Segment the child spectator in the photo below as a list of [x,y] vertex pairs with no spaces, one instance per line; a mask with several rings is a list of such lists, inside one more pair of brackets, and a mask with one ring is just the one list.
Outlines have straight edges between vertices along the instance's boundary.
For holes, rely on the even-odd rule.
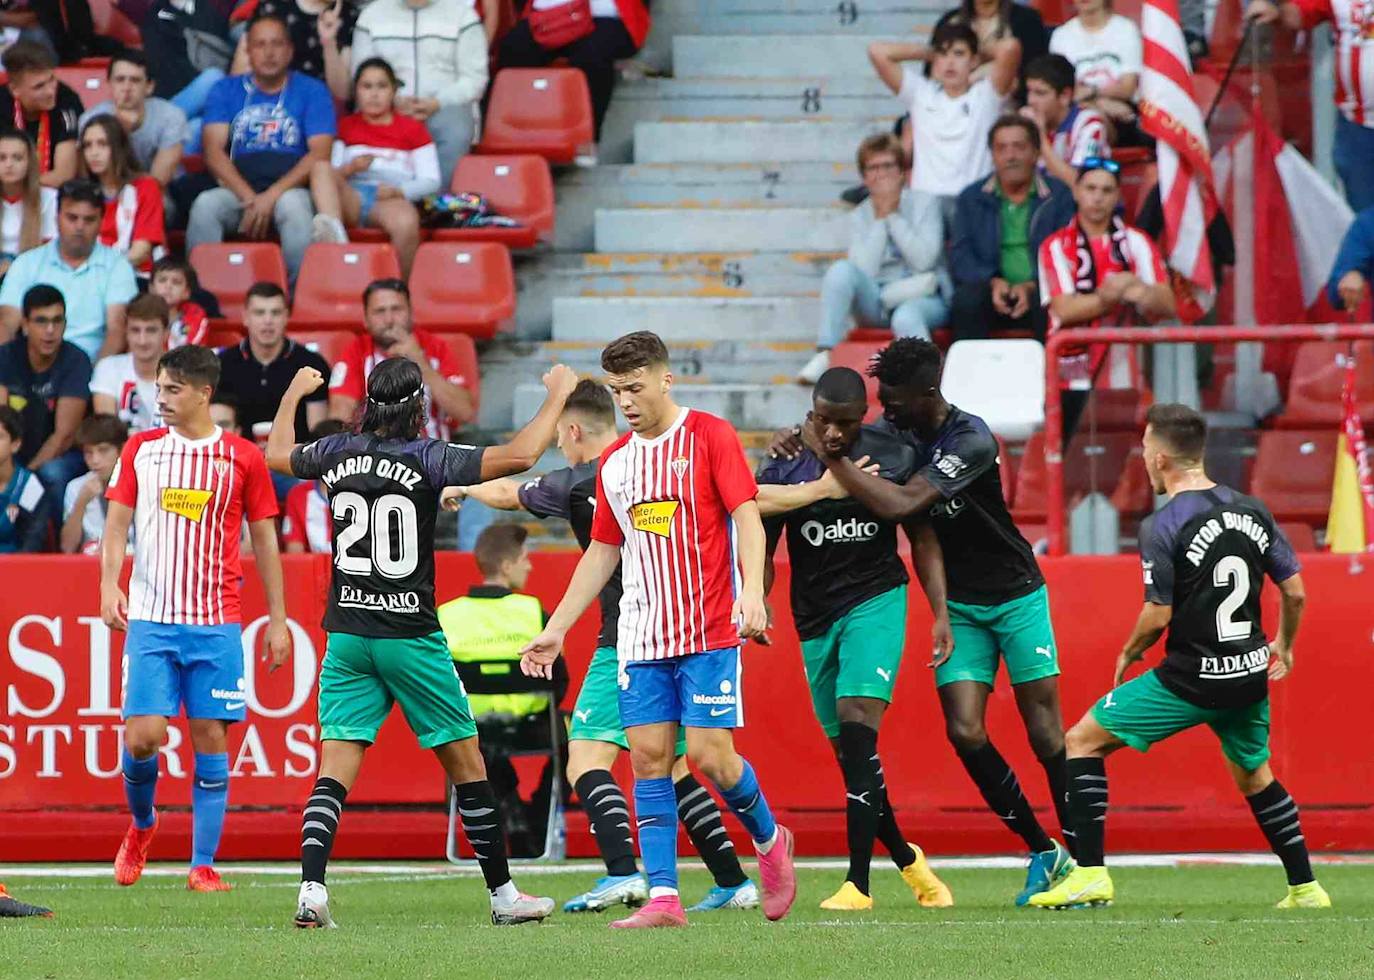
[[17,130],[0,131],[0,280],[4,276],[14,258],[21,252],[32,249],[56,236],[57,191],[40,185],[34,146],[27,134]]
[[138,276],[145,280],[151,273],[153,261],[165,250],[166,236],[162,188],[156,180],[140,172],[128,134],[118,120],[110,114],[91,118],[80,132],[80,175],[98,183],[106,201],[99,236],[100,241],[126,257]]
[[[299,482],[287,492],[281,531],[284,553],[330,553],[332,542],[332,515],[322,480]],[[349,430],[348,424],[334,419],[325,419],[310,430],[310,442]]]
[[196,271],[186,260],[165,256],[154,264],[149,291],[158,296],[167,304],[169,315],[167,346],[168,350],[188,344],[204,345],[208,337],[209,318],[205,310],[190,298],[199,287]]
[[63,553],[99,554],[106,513],[105,492],[129,433],[124,423],[113,415],[96,414],[85,418],[77,432],[77,444],[80,448],[88,471],[87,475],[68,484],[66,489],[60,538],[60,548]]
[[[970,81],[977,63],[978,40],[970,26],[950,23],[934,32],[930,47],[918,43],[876,42],[869,46],[869,57],[880,78],[909,107],[912,131],[911,189],[941,197],[947,224],[952,216],[954,199],[967,184],[970,175],[988,173],[993,168],[986,138],[1015,84],[1021,49],[1016,38],[1004,38],[996,43],[988,76],[979,81]],[[929,79],[917,68],[902,63],[912,61],[930,61],[933,75]]]
[[79,97],[69,87],[57,80],[55,73],[56,61],[51,51],[43,45],[30,41],[19,41],[4,51],[3,64],[8,77],[8,87],[0,87],[0,119],[25,130],[36,146],[41,183],[54,189],[76,176],[77,164],[76,140],[78,120],[83,110]]
[[129,305],[126,316],[127,352],[103,357],[95,366],[91,384],[93,407],[96,413],[115,415],[134,433],[161,426],[162,422],[158,412],[156,379],[158,360],[167,349],[169,314],[166,302],[149,292],[135,298]]
[[[1011,0],[962,0],[959,6],[943,14],[934,26],[936,30],[948,23],[963,24],[973,29],[978,39],[981,64],[974,70],[973,81],[980,80],[990,70],[989,61],[996,42],[1006,37],[1015,37],[1021,44],[1021,69],[1048,50],[1049,35],[1039,12],[1031,6]],[[1017,96],[1018,102],[1023,98],[1025,72],[1021,71]]]
[[357,69],[354,90],[355,113],[340,120],[330,162],[317,161],[311,171],[310,187],[316,211],[312,230],[314,242],[347,242],[346,227],[378,227],[386,231],[397,253],[403,278],[408,278],[420,238],[419,214],[415,203],[440,189],[440,169],[436,145],[422,122],[394,110],[394,99],[400,83],[389,63],[377,57],[363,62]]
[[1037,59],[1026,70],[1027,103],[1020,113],[1037,124],[1040,131],[1040,169],[1070,186],[1076,181],[1078,168],[1090,157],[1107,158],[1111,156],[1107,120],[1095,109],[1074,102],[1075,77],[1073,64],[1060,54],[1049,54]]
[[23,426],[19,414],[7,405],[0,404],[0,554],[22,552],[32,553],[45,551],[48,528],[44,500],[45,494],[43,486],[36,475],[19,463],[16,457],[23,442]]
[[1140,31],[1131,18],[1112,13],[1112,0],[1075,0],[1076,16],[1055,30],[1050,39],[1050,52],[1064,56],[1074,66],[1076,85],[1075,98],[1077,102],[1096,109],[1112,121],[1116,130],[1114,142],[1118,145],[1141,145],[1149,140],[1136,126],[1135,100],[1143,62],[1143,46]]

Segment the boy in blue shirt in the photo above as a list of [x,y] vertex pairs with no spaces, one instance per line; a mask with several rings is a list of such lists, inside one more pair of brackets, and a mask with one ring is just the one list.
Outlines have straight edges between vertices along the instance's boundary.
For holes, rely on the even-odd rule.
[[44,550],[47,528],[43,486],[35,475],[16,461],[15,454],[22,443],[22,422],[18,413],[7,405],[0,405],[0,554],[20,552],[40,552]]

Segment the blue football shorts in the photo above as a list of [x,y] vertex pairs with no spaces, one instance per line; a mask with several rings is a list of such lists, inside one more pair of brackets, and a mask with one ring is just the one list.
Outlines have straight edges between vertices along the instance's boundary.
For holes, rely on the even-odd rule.
[[149,715],[175,718],[184,704],[187,717],[241,722],[247,714],[241,625],[236,623],[213,626],[189,626],[130,620],[126,639],[123,666],[123,717]]
[[729,647],[706,652],[655,661],[628,661],[619,663],[618,678],[620,719],[625,728],[672,721],[687,727],[712,728],[735,728],[743,726],[743,705],[741,685],[742,667],[739,647]]

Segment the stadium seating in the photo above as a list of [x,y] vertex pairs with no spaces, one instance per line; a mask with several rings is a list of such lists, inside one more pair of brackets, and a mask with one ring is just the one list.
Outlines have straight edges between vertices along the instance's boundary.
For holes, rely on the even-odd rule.
[[1138,444],[1132,447],[1126,459],[1118,481],[1109,498],[1113,507],[1123,519],[1148,515],[1153,508],[1154,498],[1143,456],[1143,448]]
[[584,74],[575,68],[509,68],[501,70],[493,80],[479,153],[535,153],[555,164],[569,164],[594,144],[593,119],[589,92]]
[[475,343],[472,337],[466,334],[447,334],[444,339],[454,354],[459,364],[468,389],[471,393],[475,409],[480,403],[481,380],[478,356]]
[[486,241],[466,244],[431,242],[420,245],[409,281],[415,325],[437,332],[459,332],[486,339],[508,326],[515,312],[515,280],[509,252],[504,246]]
[[864,377],[870,409],[864,421],[873,422],[882,417],[882,409],[878,399],[878,381],[868,375],[868,368],[873,356],[887,345],[888,341],[844,341],[831,350],[830,366],[835,367],[848,367],[859,372]]
[[[1064,481],[1066,505],[1071,508],[1081,497],[1094,489],[1109,496],[1114,494],[1133,447],[1138,445],[1138,436],[1132,433],[1100,433],[1090,440],[1082,431],[1074,436],[1064,457]],[[1042,429],[1028,440],[1017,475],[1012,514],[1017,524],[1037,524],[1045,521],[1048,510],[1048,494],[1047,475],[1044,457],[1044,433]]]
[[1121,158],[1121,167],[1120,182],[1122,203],[1128,223],[1135,221],[1146,198],[1158,181],[1157,165],[1152,156],[1141,158],[1135,150],[1123,149],[1114,152],[1116,156]]
[[1317,545],[1314,529],[1309,524],[1298,522],[1280,522],[1280,529],[1288,540],[1294,551],[1301,553],[1311,553],[1320,551]]
[[[1298,348],[1289,384],[1287,407],[1274,424],[1281,428],[1317,428],[1338,426],[1342,417],[1341,400],[1346,371],[1346,357],[1350,346],[1343,342],[1316,342],[1303,344]],[[1374,342],[1363,341],[1356,344],[1357,397],[1360,414],[1366,425],[1374,425]]]
[[354,331],[345,330],[311,329],[297,326],[294,319],[288,329],[288,337],[293,340],[320,354],[331,367],[340,360],[342,353],[359,335]]
[[245,336],[242,324],[239,320],[213,319],[209,321],[205,345],[217,349],[231,346],[240,342]]
[[954,342],[947,353],[941,384],[943,395],[952,403],[983,418],[996,435],[1015,441],[1023,441],[1043,425],[1045,396],[1045,352],[1042,344],[1033,340],[975,340]]
[[313,329],[349,329],[360,332],[363,328],[362,290],[367,284],[375,279],[400,277],[399,261],[390,244],[316,244],[308,246],[297,280],[292,315],[292,323]]
[[126,47],[141,48],[141,37],[139,27],[115,6],[115,0],[90,0],[89,4],[93,25],[97,34],[118,42]]
[[103,66],[60,66],[54,71],[59,80],[69,86],[80,98],[84,108],[88,109],[111,97],[107,76],[107,68]]
[[513,248],[531,248],[539,242],[552,240],[556,214],[554,189],[548,162],[536,154],[490,155],[469,154],[461,159],[455,169],[451,184],[453,193],[468,192],[480,193],[496,213],[520,222],[521,228],[491,227],[455,229],[437,229],[429,236],[436,241],[495,241]]
[[1277,520],[1305,522],[1315,527],[1324,526],[1329,510],[1334,472],[1337,432],[1333,429],[1319,431],[1273,430],[1260,433],[1250,492],[1265,502]]
[[261,281],[273,282],[287,289],[287,271],[277,243],[237,242],[233,243],[204,243],[192,250],[190,261],[197,274],[201,286],[216,296],[225,319],[236,322],[241,322],[244,298],[249,288],[255,283]]

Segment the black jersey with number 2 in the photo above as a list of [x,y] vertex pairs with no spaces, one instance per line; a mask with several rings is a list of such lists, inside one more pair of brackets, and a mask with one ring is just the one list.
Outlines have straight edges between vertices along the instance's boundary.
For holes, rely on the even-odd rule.
[[[585,551],[591,542],[591,530],[595,506],[597,462],[585,462],[572,467],[561,468],[522,485],[518,492],[520,503],[528,512],[539,518],[557,517],[569,521],[581,548]],[[619,610],[622,591],[621,571],[618,565],[600,594],[601,628],[598,641],[598,647],[616,647]]]
[[435,520],[441,491],[448,486],[464,486],[480,482],[483,449],[435,440],[382,440],[371,434],[342,433],[296,448],[291,457],[292,473],[299,478],[322,480],[329,501],[333,534],[333,563],[331,597],[323,622],[324,630],[373,637],[417,637],[439,631],[434,594],[434,556]]
[[1140,538],[1146,602],[1172,606],[1165,659],[1156,672],[1162,684],[1180,697],[1205,708],[1232,708],[1253,704],[1266,696],[1269,648],[1261,620],[1260,599],[1265,575],[1279,583],[1299,573],[1300,566],[1288,542],[1265,506],[1258,500],[1221,485],[1209,489],[1180,492],[1141,525]]

